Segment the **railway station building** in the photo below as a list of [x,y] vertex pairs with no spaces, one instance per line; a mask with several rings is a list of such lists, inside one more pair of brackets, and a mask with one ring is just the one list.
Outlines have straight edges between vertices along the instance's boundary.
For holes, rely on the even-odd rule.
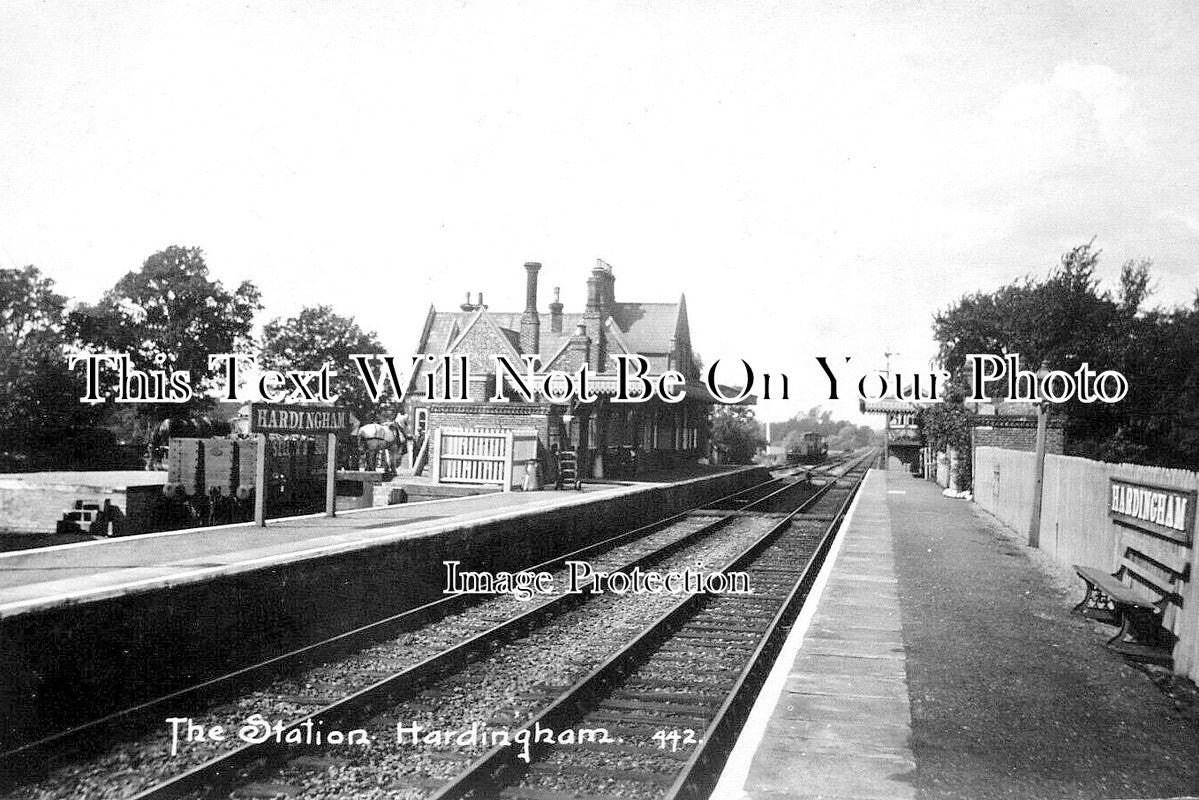
[[[526,305],[522,312],[496,312],[484,304],[482,292],[453,311],[429,309],[414,352],[428,356],[464,356],[469,364],[465,399],[445,400],[464,392],[458,377],[442,358],[419,364],[411,376],[405,400],[410,422],[419,441],[438,428],[535,430],[542,465],[553,465],[558,451],[576,451],[581,475],[593,477],[630,477],[639,469],[668,469],[701,459],[708,453],[711,396],[699,383],[698,366],[693,356],[685,296],[674,302],[617,301],[616,279],[611,266],[600,260],[587,278],[586,308],[572,312],[565,310],[557,287],[546,311],[539,309],[538,279],[542,264],[530,261],[524,265]],[[503,355],[523,369],[522,356],[535,355],[535,375],[559,372],[574,374],[585,364],[596,401],[555,403],[538,394],[529,402],[502,376],[497,399],[495,355]],[[673,369],[685,376],[684,400],[670,404],[656,397],[642,402],[617,402],[617,354],[641,355],[648,363],[647,379]],[[433,371],[434,396],[428,396],[428,371]]]
[[[885,457],[895,458],[913,472],[935,480],[942,486],[950,486],[957,471],[956,462],[960,454],[949,452],[934,452],[922,436],[918,422],[921,403],[890,398],[860,403],[860,410],[864,413],[884,416]],[[1036,449],[1038,411],[1034,403],[1002,401],[982,403],[966,403],[969,414],[971,462],[978,447],[990,447],[1030,452]],[[1046,426],[1046,453],[1061,454],[1065,452],[1065,418],[1057,414],[1049,414]]]
[[859,406],[862,413],[884,416],[885,459],[896,458],[911,470],[917,469],[924,455],[923,441],[917,422],[919,408],[917,404],[910,401],[887,398],[874,401],[862,401]]

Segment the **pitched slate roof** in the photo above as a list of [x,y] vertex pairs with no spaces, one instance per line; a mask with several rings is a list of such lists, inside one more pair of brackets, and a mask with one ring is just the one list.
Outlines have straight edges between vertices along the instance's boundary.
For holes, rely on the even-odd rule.
[[[629,352],[645,355],[655,370],[666,368],[666,356],[674,353],[674,341],[679,322],[680,303],[616,303],[611,315]],[[477,311],[458,311],[440,312],[430,309],[432,319],[415,352],[426,354],[443,354],[466,328]],[[562,313],[561,334],[551,331],[551,314],[540,313],[539,355],[544,362],[553,357],[573,335],[576,325],[585,324],[585,315],[581,313]],[[520,352],[520,331],[522,312],[493,312],[487,309],[486,313]],[[620,351],[615,342],[609,340],[609,351]]]
[[672,352],[679,319],[680,303],[618,303],[614,304],[612,315],[631,351],[644,354],[666,354]]
[[[600,294],[607,292],[606,318],[602,319],[600,330],[592,330],[583,311],[561,314],[560,329],[556,332],[552,329],[553,315],[539,312],[539,337],[537,357],[546,368],[568,345],[578,326],[587,325],[587,332],[593,341],[602,336],[606,353],[610,355],[624,352],[639,354],[648,360],[650,373],[661,373],[671,368],[679,369],[690,377],[693,370],[685,298],[681,297],[677,303],[616,302],[612,294],[612,267],[600,261],[590,275],[599,279]],[[476,307],[471,310],[438,311],[430,306],[415,354],[442,355],[459,349],[459,344],[472,339],[475,334],[467,331],[485,317],[485,328],[496,330],[512,347],[512,352],[525,355],[520,343],[523,311],[505,312]],[[409,385],[414,386],[425,369],[424,362],[416,364]]]

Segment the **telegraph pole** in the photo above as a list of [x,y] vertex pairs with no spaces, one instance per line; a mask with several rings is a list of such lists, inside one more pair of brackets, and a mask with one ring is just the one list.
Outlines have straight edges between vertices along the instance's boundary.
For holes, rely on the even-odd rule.
[[1035,444],[1034,480],[1033,504],[1030,519],[1028,539],[1028,547],[1033,548],[1039,547],[1043,497],[1044,469],[1046,456],[1048,411],[1043,395],[1045,381],[1050,372],[1047,362],[1043,362],[1037,374],[1037,428]]
[[[883,469],[889,471],[890,418],[891,414],[889,410],[884,413],[884,436]],[[893,355],[899,355],[899,353],[887,351],[884,353],[885,359],[885,371],[888,389],[888,393],[891,393],[890,377],[891,373],[890,366],[890,360]],[[883,400],[887,401],[887,395],[885,394]]]

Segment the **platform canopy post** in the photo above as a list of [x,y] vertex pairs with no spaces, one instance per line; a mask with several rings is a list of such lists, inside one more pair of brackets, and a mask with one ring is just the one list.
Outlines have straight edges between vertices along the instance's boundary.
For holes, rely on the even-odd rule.
[[257,433],[255,480],[255,509],[254,514],[255,524],[260,527],[265,527],[266,479],[267,433]]
[[336,476],[337,464],[336,460],[337,438],[336,433],[328,433],[327,438],[327,460],[326,483],[326,517],[334,517],[336,513]]

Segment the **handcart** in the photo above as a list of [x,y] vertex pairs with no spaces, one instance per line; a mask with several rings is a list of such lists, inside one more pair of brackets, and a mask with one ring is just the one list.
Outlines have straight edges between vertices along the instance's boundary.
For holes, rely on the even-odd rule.
[[566,486],[578,490],[582,489],[578,469],[578,453],[573,450],[562,450],[557,452],[557,477],[555,488],[559,490]]

